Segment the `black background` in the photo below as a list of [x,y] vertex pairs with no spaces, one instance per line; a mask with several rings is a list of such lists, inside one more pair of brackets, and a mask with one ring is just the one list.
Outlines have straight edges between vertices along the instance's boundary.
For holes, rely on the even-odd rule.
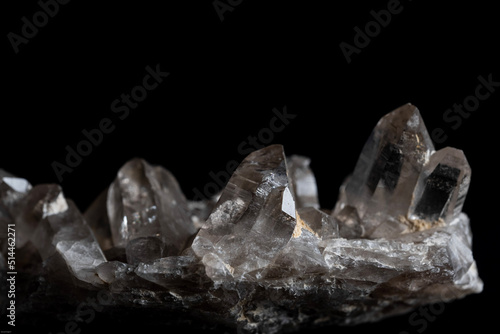
[[[325,2],[255,1],[244,0],[220,19],[211,1],[123,2],[72,1],[59,7],[59,12],[15,53],[7,36],[10,31],[20,35],[23,15],[30,19],[41,8],[35,0],[2,3],[3,92],[0,123],[1,168],[28,179],[32,184],[59,182],[51,165],[55,160],[64,163],[67,145],[74,148],[83,139],[82,130],[96,128],[103,118],[110,118],[116,126],[71,173],[64,174],[61,184],[67,197],[73,198],[82,211],[111,182],[120,166],[132,157],[142,157],[151,163],[162,165],[174,173],[187,197],[194,197],[194,187],[203,192],[203,186],[213,181],[209,173],[225,170],[227,162],[245,158],[237,149],[240,144],[269,126],[275,108],[297,116],[282,131],[273,135],[272,143],[284,144],[286,155],[297,154],[309,156],[318,182],[321,204],[324,208],[333,208],[340,183],[353,168],[362,146],[379,118],[404,103],[411,102],[419,108],[429,130],[442,127],[449,137],[435,148],[450,146],[463,149],[473,170],[472,182],[464,208],[471,218],[474,237],[474,253],[485,287],[484,292],[446,305],[444,312],[428,324],[425,333],[449,331],[471,325],[482,331],[492,324],[496,327],[496,309],[487,303],[499,298],[495,280],[497,251],[495,241],[500,229],[494,219],[497,201],[497,125],[500,87],[454,130],[443,119],[444,112],[474,93],[480,75],[500,82],[498,42],[498,18],[493,5],[476,2],[463,2],[401,1],[402,10],[348,64],[339,46],[341,42],[353,43],[356,25],[362,29],[373,18],[369,12],[387,8],[388,1],[353,2],[329,4]],[[154,67],[171,74],[121,121],[110,109],[111,102],[142,82],[148,65]],[[321,329],[316,332],[358,333],[372,331],[417,333],[421,326],[411,326],[408,314],[375,323],[354,327]],[[99,314],[95,323],[82,326],[82,333],[96,331],[107,323]],[[60,331],[63,325],[55,324],[54,333]],[[151,329],[165,332],[172,329]]]

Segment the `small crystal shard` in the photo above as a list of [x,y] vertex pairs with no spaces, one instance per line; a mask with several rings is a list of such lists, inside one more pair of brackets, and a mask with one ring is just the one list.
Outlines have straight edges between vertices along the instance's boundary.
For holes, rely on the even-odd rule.
[[299,221],[303,224],[310,228],[315,235],[321,238],[337,238],[340,236],[339,231],[339,225],[332,216],[320,210],[313,207],[306,207],[304,208],[299,208],[297,211]]
[[315,176],[309,167],[310,159],[304,156],[292,155],[287,161],[287,166],[288,172],[295,195],[296,206],[297,208],[312,207],[319,209],[319,203]]
[[[7,254],[7,244],[8,246],[7,238],[8,224],[13,224],[14,222],[13,218],[10,212],[14,210],[18,204],[26,195],[32,187],[28,181],[24,179],[15,177],[11,174],[1,169],[0,170],[0,229],[1,227],[0,236],[0,253]],[[16,237],[17,245],[19,247],[25,244],[27,240],[27,234],[31,232],[26,230],[26,232]]]
[[17,200],[23,197],[32,187],[31,185],[27,180],[13,176],[13,175],[1,169],[0,170],[0,193],[2,197],[2,201],[6,201],[3,205],[11,205]]
[[129,241],[126,247],[126,253],[127,263],[135,265],[145,262],[150,262],[163,257],[164,249],[162,242],[158,238],[154,237],[140,237]]
[[351,239],[363,238],[365,235],[364,225],[363,227],[362,221],[357,212],[356,208],[350,206],[346,206],[335,215],[335,219],[338,223],[339,229],[339,233],[342,238]]

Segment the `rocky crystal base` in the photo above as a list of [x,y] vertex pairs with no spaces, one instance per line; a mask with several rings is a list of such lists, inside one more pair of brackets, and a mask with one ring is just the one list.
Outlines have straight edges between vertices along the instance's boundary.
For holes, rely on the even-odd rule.
[[[418,110],[409,103],[384,116],[379,122],[364,147],[353,173],[341,188],[339,200],[332,212],[319,209],[315,180],[307,158],[296,156],[286,158],[282,146],[273,145],[254,152],[243,160],[216,201],[193,202],[186,199],[173,175],[162,167],[152,166],[140,159],[131,160],[120,169],[115,180],[83,215],[56,184],[31,186],[27,181],[1,171],[0,196],[0,221],[4,232],[9,224],[15,224],[20,297],[16,310],[28,314],[57,312],[59,319],[84,319],[75,315],[75,309],[89,295],[97,296],[101,312],[126,316],[146,310],[162,311],[166,316],[157,318],[158,323],[169,322],[178,317],[201,319],[251,332],[279,332],[326,324],[356,324],[406,312],[420,305],[456,299],[482,290],[471,248],[472,237],[468,218],[461,210],[470,180],[471,171],[463,152],[452,148],[435,151]],[[0,263],[4,276],[7,271],[7,241],[2,237]]]

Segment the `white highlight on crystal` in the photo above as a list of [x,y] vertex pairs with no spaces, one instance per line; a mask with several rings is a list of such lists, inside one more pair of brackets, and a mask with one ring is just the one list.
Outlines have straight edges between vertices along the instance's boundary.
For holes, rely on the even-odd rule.
[[302,182],[297,182],[296,187],[296,192],[298,196],[316,196],[317,194],[317,189],[314,176],[312,175],[305,175],[301,181]]
[[294,218],[296,218],[295,209],[295,203],[292,195],[289,189],[289,187],[286,187],[283,193],[282,202],[282,208],[281,208],[283,212]]
[[28,191],[32,188],[30,183],[25,179],[13,177],[4,177],[2,180],[11,187],[14,191],[24,193]]
[[43,208],[43,218],[66,211],[68,209],[68,205],[66,201],[62,192],[60,192],[57,197],[55,201],[51,202],[45,204]]

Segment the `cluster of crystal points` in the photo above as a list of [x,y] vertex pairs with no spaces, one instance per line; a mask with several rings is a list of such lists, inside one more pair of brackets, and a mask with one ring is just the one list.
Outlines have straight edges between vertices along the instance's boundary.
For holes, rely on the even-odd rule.
[[[461,210],[470,180],[471,171],[462,151],[451,148],[435,151],[418,110],[409,103],[389,113],[380,120],[365,145],[354,170],[341,188],[339,200],[331,212],[319,208],[315,178],[309,167],[309,159],[301,156],[286,157],[281,145],[273,145],[253,152],[242,161],[217,199],[197,202],[187,200],[173,175],[164,168],[152,166],[140,159],[131,160],[122,167],[113,183],[82,216],[73,202],[65,198],[59,185],[38,185],[33,187],[25,180],[0,171],[0,222],[4,232],[8,223],[15,223],[20,272],[24,269],[33,276],[43,277],[29,293],[33,300],[49,294],[47,286],[75,286],[86,291],[108,290],[107,309],[110,313],[115,307],[189,310],[188,315],[211,320],[249,332],[276,332],[323,324],[355,324],[409,311],[418,305],[455,299],[483,290],[471,251],[471,234],[468,218]],[[7,244],[2,237],[0,252],[6,255]],[[0,268],[6,272],[5,257],[0,255]]]

